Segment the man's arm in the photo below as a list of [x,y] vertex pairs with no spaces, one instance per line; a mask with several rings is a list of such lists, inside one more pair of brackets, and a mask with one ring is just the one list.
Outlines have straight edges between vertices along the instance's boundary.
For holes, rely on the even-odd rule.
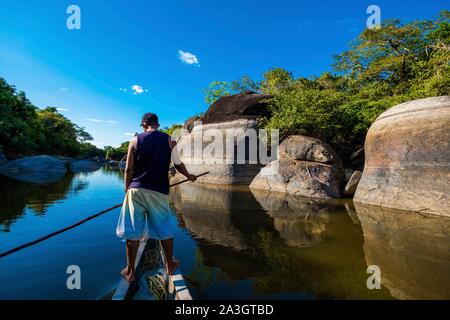
[[196,176],[189,173],[184,164],[180,159],[177,147],[176,141],[172,141],[172,139],[169,139],[169,143],[172,150],[171,157],[172,162],[174,165],[177,171],[179,172],[187,178],[192,182],[196,181],[197,177]]
[[133,175],[135,155],[136,143],[137,138],[135,137],[130,141],[128,149],[127,159],[124,177],[125,185],[125,191],[126,193],[128,189],[132,179]]

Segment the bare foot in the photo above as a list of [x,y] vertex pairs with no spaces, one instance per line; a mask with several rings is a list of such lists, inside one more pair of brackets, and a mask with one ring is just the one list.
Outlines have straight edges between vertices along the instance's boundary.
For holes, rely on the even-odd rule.
[[127,266],[121,272],[122,277],[126,280],[131,283],[131,282],[135,281],[135,274],[134,270],[133,270]]
[[180,263],[178,260],[174,259],[172,261],[172,265],[167,267],[169,268],[168,269],[169,275],[172,275],[175,270],[179,267]]

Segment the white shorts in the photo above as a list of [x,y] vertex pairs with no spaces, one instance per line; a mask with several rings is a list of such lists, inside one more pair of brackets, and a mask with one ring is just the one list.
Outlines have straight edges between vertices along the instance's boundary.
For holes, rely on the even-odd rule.
[[129,240],[139,240],[145,237],[157,240],[164,240],[172,238],[177,224],[177,220],[169,204],[169,196],[155,191],[141,188],[130,188],[126,194],[119,219],[116,231],[117,236]]

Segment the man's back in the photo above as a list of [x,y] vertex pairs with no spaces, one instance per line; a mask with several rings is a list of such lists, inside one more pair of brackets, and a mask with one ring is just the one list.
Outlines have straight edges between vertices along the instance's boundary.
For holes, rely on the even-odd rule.
[[171,149],[169,143],[169,135],[159,131],[149,131],[138,135],[135,139],[134,168],[130,188],[142,188],[160,192],[164,194],[168,194],[169,190],[168,172],[171,156]]

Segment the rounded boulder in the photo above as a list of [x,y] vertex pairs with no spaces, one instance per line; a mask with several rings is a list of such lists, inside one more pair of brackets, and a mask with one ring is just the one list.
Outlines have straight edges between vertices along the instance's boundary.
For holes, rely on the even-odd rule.
[[450,96],[442,96],[412,101],[395,106],[382,114],[369,129],[365,144],[366,159],[364,172],[356,191],[354,201],[371,205],[433,214],[450,217]]

